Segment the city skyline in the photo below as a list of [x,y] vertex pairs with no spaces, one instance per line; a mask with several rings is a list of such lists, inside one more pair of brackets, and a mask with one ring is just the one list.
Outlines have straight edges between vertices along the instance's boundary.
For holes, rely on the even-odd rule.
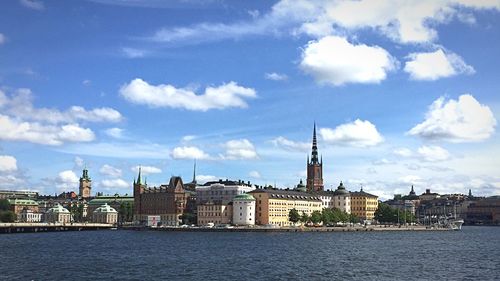
[[412,184],[419,195],[427,189],[441,193],[467,193],[470,188],[476,196],[500,195],[499,160],[491,156],[500,152],[500,138],[496,130],[500,107],[498,75],[500,28],[500,2],[496,1],[378,1],[376,5],[369,1],[251,1],[125,1],[103,0],[72,2],[25,0],[1,3],[0,23],[0,189],[36,190],[48,194],[77,189],[81,170],[86,166],[93,181],[92,192],[130,193],[139,165],[151,185],[166,183],[171,175],[180,175],[187,183],[191,179],[196,158],[198,181],[222,179],[240,179],[261,185],[292,187],[306,177],[306,160],[311,151],[313,123],[317,126],[319,153],[322,157],[325,189],[335,189],[341,181],[353,192],[362,184],[366,191],[388,200],[394,193],[407,194]]

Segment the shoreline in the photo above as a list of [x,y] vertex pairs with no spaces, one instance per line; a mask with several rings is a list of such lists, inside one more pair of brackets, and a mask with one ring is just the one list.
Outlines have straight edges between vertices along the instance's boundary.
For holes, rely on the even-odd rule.
[[148,231],[186,232],[365,232],[378,231],[376,232],[385,231],[450,231],[453,229],[445,228],[440,228],[424,226],[393,227],[368,226],[366,227],[287,227],[277,228],[255,227],[215,228],[199,228],[163,227],[128,226],[119,228],[121,230]]

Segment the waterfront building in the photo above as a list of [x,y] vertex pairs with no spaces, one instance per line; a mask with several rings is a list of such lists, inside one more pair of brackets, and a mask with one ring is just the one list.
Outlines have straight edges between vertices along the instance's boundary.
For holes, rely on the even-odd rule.
[[24,209],[26,209],[30,210],[35,213],[38,213],[39,211],[38,203],[35,200],[31,199],[20,199],[17,198],[13,199],[7,199],[10,205],[10,207],[11,211],[15,213],[18,218],[19,216]]
[[84,168],[81,176],[79,182],[79,196],[84,199],[91,197],[91,185],[92,181],[88,174],[88,172],[87,168]]
[[118,219],[118,212],[113,208],[107,204],[105,204],[93,211],[93,222],[98,223],[112,224],[116,224]]
[[465,221],[466,223],[475,224],[489,224],[500,225],[500,196],[491,196],[493,197],[483,198],[478,200],[472,201],[468,207],[467,214]]
[[362,186],[360,192],[351,192],[351,213],[353,214],[362,220],[366,221],[370,221],[374,218],[374,214],[378,207],[378,197],[363,191]]
[[197,224],[201,226],[211,223],[215,225],[226,224],[230,224],[232,220],[233,210],[232,203],[224,204],[220,203],[209,202],[205,202],[207,203],[202,203],[197,206]]
[[295,188],[295,191],[303,192],[307,192],[307,188],[306,187],[303,183],[302,179],[300,179],[300,181]]
[[288,226],[292,224],[289,220],[289,214],[290,210],[295,209],[301,214],[304,213],[308,215],[311,215],[313,211],[322,211],[322,202],[320,198],[313,194],[287,190],[271,189],[257,189],[248,193],[256,199],[256,208],[255,223],[261,225]]
[[184,188],[182,180],[180,177],[176,176],[171,177],[168,184],[157,187],[148,187],[147,182],[142,183],[141,170],[139,169],[138,179],[133,182],[134,192],[134,220],[145,224],[149,215],[159,215],[162,225],[176,226],[182,223],[181,218],[186,211],[189,194]]
[[248,194],[241,194],[234,197],[233,202],[233,210],[232,221],[234,225],[255,225],[255,220],[256,200],[252,195]]
[[113,195],[106,195],[94,197],[93,199],[88,202],[88,208],[87,213],[92,214],[98,208],[106,204],[118,211],[122,210],[122,212],[129,211],[127,212],[133,213],[134,201],[134,197],[126,195],[122,196],[117,194]]
[[22,199],[37,199],[38,197],[38,192],[30,191],[18,191],[4,190],[0,190],[0,199],[16,199],[14,198]]
[[322,165],[322,156],[320,161],[318,155],[318,151],[316,133],[316,124],[314,124],[312,146],[311,158],[309,161],[309,155],[307,161],[307,173],[306,188],[308,192],[315,192],[324,190],[323,180]]
[[24,208],[26,209],[23,209],[18,217],[19,221],[22,222],[32,223],[33,222],[41,222],[42,220],[42,213],[34,212],[30,209]]
[[339,185],[335,191],[333,193],[333,202],[332,207],[338,209],[342,211],[350,214],[351,212],[351,192],[347,191],[341,180]]
[[66,223],[71,222],[71,215],[69,211],[61,205],[60,204],[56,204],[56,205],[48,210],[45,214],[45,221],[51,223]]
[[221,180],[217,181],[210,181],[206,183],[201,186],[196,186],[196,199],[198,205],[203,203],[212,202],[222,204],[227,204],[230,202],[232,202],[234,197],[241,194],[247,193],[255,189],[249,182],[245,183],[246,182],[240,180],[236,181],[226,180],[225,181]]

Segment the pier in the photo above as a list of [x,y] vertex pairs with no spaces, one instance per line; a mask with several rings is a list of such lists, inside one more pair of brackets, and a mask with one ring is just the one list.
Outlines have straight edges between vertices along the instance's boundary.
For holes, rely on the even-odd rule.
[[116,227],[111,224],[87,223],[68,223],[64,224],[60,223],[0,223],[0,234],[13,233],[22,233],[45,232],[73,231],[101,230],[104,229],[110,229]]

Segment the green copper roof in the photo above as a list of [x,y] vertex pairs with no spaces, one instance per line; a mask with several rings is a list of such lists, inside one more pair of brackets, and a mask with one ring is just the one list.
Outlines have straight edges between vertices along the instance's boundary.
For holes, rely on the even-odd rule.
[[29,199],[8,199],[9,203],[9,204],[14,205],[31,206],[38,206],[38,203],[36,201]]
[[234,200],[250,200],[255,201],[255,199],[252,195],[248,194],[241,194],[236,196],[235,195]]
[[96,206],[94,205],[100,206],[105,204],[109,204],[115,202],[124,203],[128,203],[133,204],[134,202],[134,197],[129,197],[123,196],[119,197],[111,196],[104,196],[100,197],[97,197],[89,201],[89,205],[91,205]]
[[61,205],[60,204],[56,204],[56,205],[48,210],[47,213],[69,213],[69,211]]
[[95,210],[94,213],[117,213],[117,211],[113,208],[107,204],[105,202],[105,204]]

